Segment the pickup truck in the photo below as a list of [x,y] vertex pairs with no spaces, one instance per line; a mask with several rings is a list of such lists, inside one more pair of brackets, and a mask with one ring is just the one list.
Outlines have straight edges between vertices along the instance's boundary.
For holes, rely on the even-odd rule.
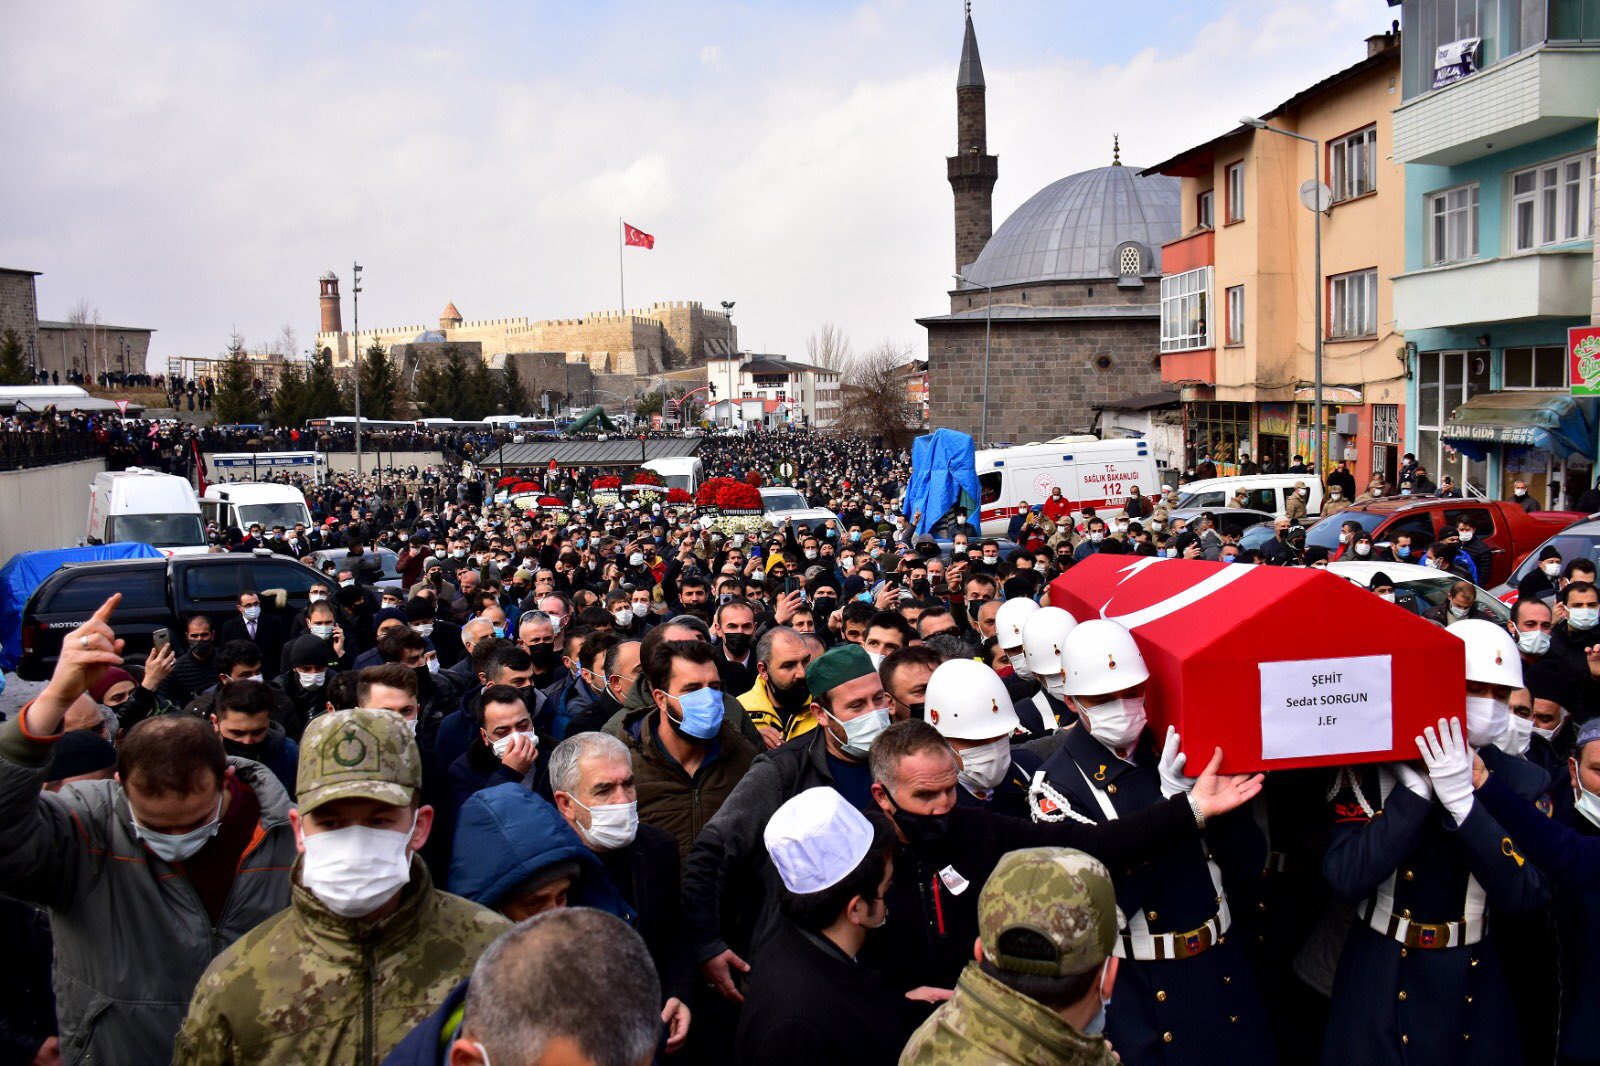
[[1433,496],[1400,496],[1373,500],[1324,517],[1306,532],[1306,546],[1323,546],[1336,555],[1341,547],[1338,537],[1344,522],[1354,521],[1371,534],[1375,544],[1387,546],[1398,533],[1410,534],[1417,556],[1435,540],[1455,539],[1458,520],[1465,515],[1471,518],[1490,551],[1490,573],[1479,575],[1478,585],[1489,589],[1505,581],[1516,564],[1548,537],[1587,516],[1582,512],[1562,511],[1525,512],[1519,505],[1505,501],[1470,499],[1450,499]]
[[51,574],[36,589],[24,607],[21,627],[22,653],[16,674],[25,681],[48,681],[54,669],[65,634],[83,623],[113,593],[122,592],[122,599],[111,624],[126,645],[126,655],[140,659],[152,648],[154,630],[166,627],[181,647],[183,629],[179,619],[190,613],[205,613],[217,625],[236,614],[237,595],[242,591],[283,591],[283,606],[273,607],[273,597],[263,595],[263,611],[278,610],[286,624],[297,611],[307,606],[309,587],[321,577],[317,571],[292,559],[263,550],[252,552],[67,564]]

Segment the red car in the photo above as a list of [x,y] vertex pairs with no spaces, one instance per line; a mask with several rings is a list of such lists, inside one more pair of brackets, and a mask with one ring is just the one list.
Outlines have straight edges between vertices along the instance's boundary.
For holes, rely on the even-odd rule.
[[1388,546],[1397,534],[1410,534],[1415,557],[1403,561],[1421,563],[1422,552],[1436,540],[1454,538],[1458,521],[1463,517],[1470,517],[1490,552],[1490,573],[1478,575],[1480,587],[1489,588],[1506,581],[1516,563],[1551,535],[1588,516],[1576,511],[1527,512],[1511,502],[1473,499],[1449,499],[1432,496],[1401,496],[1369,501],[1325,517],[1307,532],[1305,544],[1325,547],[1335,557],[1341,548],[1338,537],[1344,522],[1354,521],[1371,534],[1375,544]]

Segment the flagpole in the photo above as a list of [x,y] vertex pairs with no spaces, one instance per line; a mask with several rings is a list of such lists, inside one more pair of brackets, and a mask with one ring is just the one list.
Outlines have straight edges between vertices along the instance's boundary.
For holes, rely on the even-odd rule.
[[619,249],[619,312],[625,313],[626,305],[625,299],[624,252],[623,222],[619,215],[618,221]]

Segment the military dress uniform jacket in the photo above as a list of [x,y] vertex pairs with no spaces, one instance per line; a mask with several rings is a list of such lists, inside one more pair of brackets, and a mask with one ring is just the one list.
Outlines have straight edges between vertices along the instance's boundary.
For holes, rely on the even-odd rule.
[[1080,1034],[1056,1012],[1010,988],[969,962],[959,977],[952,998],[943,1004],[916,1030],[900,1055],[899,1066],[1034,1066],[1043,1062],[1057,1066],[1112,1066],[1117,1061],[1105,1037]]
[[[1484,933],[1484,923],[1496,913],[1526,913],[1544,905],[1550,897],[1545,879],[1480,801],[1459,827],[1447,812],[1395,782],[1386,767],[1347,768],[1332,799],[1334,826],[1322,869],[1334,893],[1357,903],[1357,917],[1346,940],[1335,977],[1323,1055],[1324,1061],[1381,1064],[1521,1062],[1522,1051],[1509,989],[1493,939]],[[1507,772],[1522,779],[1518,792],[1530,801],[1541,793],[1547,775],[1521,760],[1512,760],[1533,773]]]
[[[1251,817],[1240,813],[1207,826],[1204,837],[1170,849],[1159,859],[1132,872],[1112,869],[1119,907],[1130,923],[1119,935],[1118,954],[1123,957],[1107,1020],[1107,1037],[1126,1062],[1174,1065],[1228,1062],[1273,1063],[1277,1058],[1242,930],[1232,933],[1228,898],[1251,899],[1266,857],[1265,842]],[[1123,819],[1163,802],[1154,753],[1142,742],[1132,764],[1119,759],[1085,729],[1075,727],[1041,769],[1032,798],[1035,819],[1056,820],[1063,802],[1081,819],[1101,823]]]
[[397,910],[374,923],[335,915],[299,882],[299,862],[295,867],[292,905],[250,932],[214,961],[200,981],[178,1037],[174,1066],[269,1064],[360,1066],[378,1063],[413,1028],[435,1011],[455,986],[469,976],[479,956],[510,923],[501,915],[435,888],[425,864],[416,858]]

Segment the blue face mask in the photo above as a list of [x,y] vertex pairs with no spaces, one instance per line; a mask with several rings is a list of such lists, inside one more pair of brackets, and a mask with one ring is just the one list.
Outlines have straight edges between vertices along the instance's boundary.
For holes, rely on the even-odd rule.
[[850,533],[850,540],[853,542],[859,542],[861,539],[861,532],[858,530],[852,530]]
[[1396,546],[1395,551],[1398,558],[1408,558],[1411,554],[1411,548],[1408,546]]
[[681,711],[681,718],[675,718],[668,711],[668,719],[676,730],[689,737],[702,740],[709,740],[717,736],[723,721],[723,703],[721,691],[715,689],[703,688],[686,693],[679,698],[666,693],[668,700],[677,702]]
[[493,636],[497,639],[503,639],[505,636],[505,627],[501,625],[495,625],[493,628]]

